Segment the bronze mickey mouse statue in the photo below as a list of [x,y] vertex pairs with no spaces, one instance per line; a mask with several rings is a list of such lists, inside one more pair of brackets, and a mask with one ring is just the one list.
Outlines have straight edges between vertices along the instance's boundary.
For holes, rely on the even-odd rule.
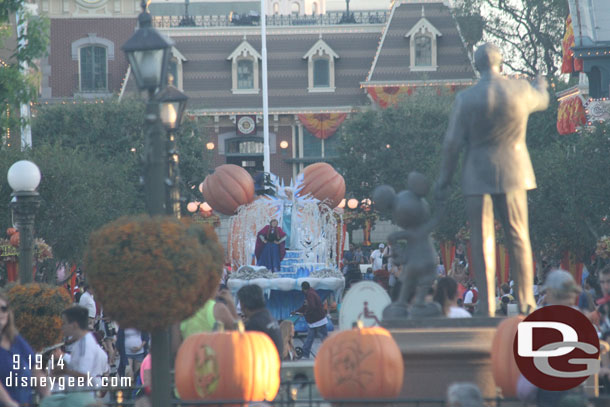
[[[396,194],[394,189],[387,185],[378,186],[373,192],[372,197],[377,209],[382,212],[391,213],[393,222],[404,229],[388,235],[388,240],[392,246],[394,263],[402,267],[401,280],[402,284],[398,300],[384,309],[383,319],[396,319],[433,317],[442,315],[441,306],[436,303],[426,303],[425,298],[433,284],[436,277],[437,254],[430,237],[431,232],[438,222],[440,213],[431,218],[429,206],[425,198],[430,189],[430,184],[423,174],[416,172],[410,172],[407,183],[408,189]],[[406,245],[398,245],[398,240],[406,240]]]

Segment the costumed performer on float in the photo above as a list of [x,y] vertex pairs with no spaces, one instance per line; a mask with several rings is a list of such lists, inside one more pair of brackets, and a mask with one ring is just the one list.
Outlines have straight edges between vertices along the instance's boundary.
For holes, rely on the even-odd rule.
[[269,224],[262,228],[257,234],[255,253],[258,266],[264,266],[269,270],[273,272],[280,272],[280,264],[284,257],[285,253],[285,244],[286,234],[278,224],[278,219],[272,219]]

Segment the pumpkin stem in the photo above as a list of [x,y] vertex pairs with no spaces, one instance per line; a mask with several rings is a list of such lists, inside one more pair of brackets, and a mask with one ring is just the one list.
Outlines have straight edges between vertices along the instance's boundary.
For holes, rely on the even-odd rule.
[[363,329],[364,327],[363,321],[360,318],[356,323],[356,327],[359,329]]
[[245,331],[245,326],[242,320],[238,320],[240,321],[237,321],[237,329],[239,333],[244,333]]

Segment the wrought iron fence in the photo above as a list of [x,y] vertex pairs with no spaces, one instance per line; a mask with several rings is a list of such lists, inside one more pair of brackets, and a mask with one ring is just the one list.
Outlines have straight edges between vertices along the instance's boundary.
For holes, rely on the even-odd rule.
[[[300,26],[323,25],[332,25],[348,23],[351,24],[381,24],[386,23],[389,16],[389,10],[368,10],[366,11],[357,11],[351,12],[349,18],[342,12],[329,12],[319,15],[300,15],[296,16],[290,15],[271,15],[266,17],[267,26]],[[157,28],[172,28],[184,26],[205,27],[256,26],[260,24],[260,16],[256,13],[251,12],[245,14],[202,16],[188,16],[188,24],[184,24],[185,16],[153,16],[153,25]]]
[[[389,399],[354,399],[326,400],[317,396],[317,392],[315,382],[295,380],[281,383],[280,390],[275,400],[268,402],[249,402],[242,400],[200,401],[185,401],[173,397],[171,401],[171,407],[192,406],[218,407],[233,406],[268,407],[360,407],[368,406],[391,407],[444,407],[449,406],[444,399],[403,398]],[[141,388],[134,387],[130,388],[114,388],[108,390],[104,399],[99,399],[97,407],[105,406],[110,407],[125,407],[136,406],[137,399],[142,396],[136,395]],[[534,407],[534,404],[525,403],[515,399],[493,398],[484,399],[486,407]],[[590,405],[595,407],[610,406],[610,397],[603,397],[589,398]],[[29,407],[36,407],[40,404],[36,402]]]

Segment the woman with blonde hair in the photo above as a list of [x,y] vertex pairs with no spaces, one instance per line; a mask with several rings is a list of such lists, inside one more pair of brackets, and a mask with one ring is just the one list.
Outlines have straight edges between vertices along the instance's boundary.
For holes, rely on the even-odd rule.
[[294,332],[294,325],[292,321],[288,320],[285,320],[280,323],[280,328],[283,344],[283,351],[281,356],[280,354],[282,360],[295,360],[297,356],[295,348],[293,342]]
[[[38,366],[36,355],[28,343],[19,334],[15,326],[13,313],[9,303],[8,297],[4,292],[0,292],[0,406],[17,407],[21,405],[30,405],[32,393],[29,384],[31,376],[35,376],[39,377],[43,376],[42,366]],[[43,395],[47,393],[45,388],[39,388],[39,392]],[[7,386],[7,379],[9,376],[12,380],[12,385]],[[24,386],[23,378],[27,378],[26,383]],[[18,382],[15,377],[20,377]]]

